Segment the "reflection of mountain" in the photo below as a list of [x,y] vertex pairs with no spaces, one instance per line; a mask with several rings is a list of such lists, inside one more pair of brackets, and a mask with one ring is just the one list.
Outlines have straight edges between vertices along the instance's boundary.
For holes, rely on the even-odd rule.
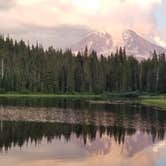
[[[99,127],[91,125],[80,124],[80,125],[76,124],[54,123],[47,123],[25,122],[17,122],[1,121],[0,140],[0,146],[1,150],[5,149],[7,151],[12,148],[16,146],[22,147],[25,144],[34,142],[36,143],[40,143],[44,137],[47,141],[51,143],[55,138],[60,140],[64,137],[67,142],[72,142],[84,148],[91,154],[95,153],[106,154],[111,150],[111,145],[112,141],[116,142],[119,146],[124,144],[125,149],[124,154],[128,154],[131,155],[144,148],[143,146],[138,149],[134,149],[136,145],[140,142],[146,141],[144,136],[138,139],[134,143],[136,144],[131,145],[130,142],[135,135],[136,129],[113,126],[115,127],[107,127],[101,126]],[[159,131],[155,131],[151,130],[146,134],[151,134],[150,139],[143,145],[146,146],[153,141],[152,137],[160,135],[160,137],[156,137],[157,141],[160,138],[160,140],[164,139],[164,130]]]
[[111,138],[113,137],[109,137],[107,134],[99,135],[99,132],[97,132],[94,140],[90,140],[88,137],[86,140],[86,144],[83,139],[84,138],[79,138],[75,137],[75,135],[71,137],[71,142],[73,142],[73,143],[78,145],[83,149],[84,149],[90,154],[99,154],[103,155],[108,154],[111,150],[111,145],[112,141]]
[[[78,147],[78,146],[91,154],[107,154],[113,151],[115,148],[122,149],[122,156],[130,157],[136,154],[148,146],[159,140],[163,140],[164,138],[166,126],[166,112],[162,111],[158,111],[138,105],[120,104],[92,104],[87,102],[81,101],[58,100],[52,99],[45,103],[50,103],[46,106],[52,106],[53,103],[55,107],[42,107],[45,102],[43,104],[43,99],[38,101],[23,99],[21,101],[21,107],[2,106],[0,109],[0,118],[1,122],[0,127],[0,147],[2,151],[12,149],[16,146],[22,146],[31,142],[38,143],[42,143],[43,139],[51,143],[54,140],[65,141]],[[20,104],[18,100],[9,100],[5,99],[0,101],[8,105],[16,105]],[[35,106],[41,106],[39,107],[30,107]],[[29,107],[23,107],[25,105]]]
[[100,138],[105,134],[106,134],[110,137],[114,137],[115,140],[119,143],[125,142],[124,141],[125,135],[131,135],[135,133],[135,129],[127,129],[119,127],[98,127],[90,125],[80,125],[60,123],[47,123],[25,122],[17,122],[1,121],[0,140],[0,145],[1,149],[4,148],[7,150],[11,148],[16,145],[21,147],[22,146],[27,142],[35,142],[37,143],[41,141],[43,137],[47,138],[47,141],[50,142],[54,139],[60,139],[64,137],[66,141],[70,140],[73,134],[77,137],[75,138],[80,138],[83,140],[84,144],[87,144],[87,140],[91,142],[95,140],[96,138],[97,133],[99,133]]
[[[154,143],[152,137],[152,135],[138,131],[139,132],[136,132],[133,136],[129,137],[127,136],[124,143],[123,149],[123,153],[124,155],[129,157],[139,152],[140,151],[141,151],[147,147],[153,144]],[[156,140],[157,142],[157,137]]]

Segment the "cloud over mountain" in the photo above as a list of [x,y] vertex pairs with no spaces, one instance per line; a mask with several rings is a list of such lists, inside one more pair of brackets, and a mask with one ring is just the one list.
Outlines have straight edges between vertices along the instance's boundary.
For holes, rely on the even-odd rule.
[[[22,26],[27,25],[27,30],[29,27],[29,31],[35,31],[40,36],[41,33],[38,33],[44,28],[49,28],[51,29],[63,25],[76,26],[84,26],[94,30],[105,30],[109,32],[113,32],[112,36],[113,35],[118,37],[119,32],[123,31],[125,29],[132,29],[149,39],[154,38],[157,36],[161,43],[165,42],[166,40],[159,32],[154,14],[157,7],[163,5],[163,0],[140,0],[138,1],[132,0],[81,0],[19,0],[8,0],[0,2],[0,17],[2,24],[0,28],[0,31],[11,34],[11,31],[17,37],[21,35],[24,37],[27,33],[23,35]],[[46,41],[50,36],[49,32],[43,35]],[[30,35],[28,40],[31,41],[33,36]],[[38,27],[38,32],[36,31],[36,27]],[[11,10],[4,10],[9,9]],[[34,29],[31,28],[34,27]]]

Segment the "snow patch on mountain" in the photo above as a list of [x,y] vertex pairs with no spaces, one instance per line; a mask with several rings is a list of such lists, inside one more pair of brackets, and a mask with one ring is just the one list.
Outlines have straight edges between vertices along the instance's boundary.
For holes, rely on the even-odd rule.
[[123,47],[125,48],[128,55],[132,55],[139,59],[142,59],[150,57],[154,51],[155,49],[157,53],[166,53],[166,49],[155,44],[145,39],[139,35],[135,32],[131,30],[126,30],[120,34],[118,38],[116,37],[117,38],[112,37],[112,35],[106,32],[93,32],[84,37],[82,40],[75,44],[71,46],[72,50],[75,52],[82,51],[87,47],[90,53],[93,50],[97,51],[98,54],[110,55],[111,52],[115,52],[119,47]]
[[106,32],[94,32],[89,34],[79,42],[75,44],[72,47],[71,45],[72,50],[76,52],[81,51],[82,51],[87,47],[90,52],[93,50],[97,51],[99,54],[105,51],[105,50],[109,50],[112,47],[113,43],[112,38],[110,34]]

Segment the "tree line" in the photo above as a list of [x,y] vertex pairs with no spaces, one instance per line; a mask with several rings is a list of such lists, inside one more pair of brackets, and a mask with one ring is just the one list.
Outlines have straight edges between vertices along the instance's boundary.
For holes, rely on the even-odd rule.
[[5,92],[9,91],[22,92],[31,92],[54,93],[90,92],[94,93],[113,92],[126,92],[130,91],[153,92],[163,93],[166,92],[166,54],[157,54],[155,50],[152,57],[141,61],[140,61],[133,57],[126,54],[125,48],[119,48],[116,52],[109,55],[108,56],[98,55],[95,51],[89,52],[87,48],[82,52],[78,52],[76,56],[69,48],[65,51],[51,47],[49,47],[46,51],[42,46],[38,44],[30,46],[23,41],[15,41],[9,37],[0,36],[0,90]]

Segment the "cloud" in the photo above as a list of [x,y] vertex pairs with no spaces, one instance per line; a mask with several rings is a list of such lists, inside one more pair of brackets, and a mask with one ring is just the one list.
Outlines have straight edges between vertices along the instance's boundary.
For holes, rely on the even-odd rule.
[[[1,30],[4,29],[10,33],[12,29],[17,29],[18,34],[22,32],[21,25],[33,25],[33,27],[27,26],[27,30],[29,27],[29,33],[34,30],[36,32],[37,27],[39,32],[41,28],[48,28],[45,35],[43,34],[46,38],[50,37],[49,33],[51,26],[52,28],[59,27],[62,25],[81,26],[83,25],[91,29],[98,30],[102,30],[108,31],[116,35],[121,31],[125,29],[132,29],[139,33],[147,38],[152,38],[155,36],[159,36],[155,17],[154,16],[154,12],[157,6],[162,6],[162,0],[55,0],[7,0],[9,1],[0,2],[0,6],[6,2],[6,6],[9,6],[15,2],[15,6],[10,10],[1,12],[0,15],[1,22],[3,22],[0,28]],[[31,40],[30,36],[28,40]]]
[[155,16],[157,24],[157,28],[159,32],[158,36],[160,36],[160,38],[163,38],[161,39],[166,41],[166,20],[165,22],[166,16],[166,0],[163,0],[163,1],[162,5],[158,6],[155,11]]
[[161,36],[156,36],[155,35],[154,40],[156,43],[157,44],[161,46],[166,48],[166,41],[163,40],[159,37]]
[[[20,5],[15,14],[18,20],[23,21],[21,16],[24,16],[28,22],[33,23],[40,25],[47,26],[55,26],[58,24],[80,24],[89,26],[94,29],[101,30],[105,29],[110,31],[124,29],[134,29],[139,32],[145,34],[149,35],[149,33],[154,33],[156,24],[155,19],[153,15],[153,11],[157,5],[161,4],[161,0],[141,0],[137,1],[133,0],[91,0],[92,1],[86,0],[55,0],[57,1],[49,0],[24,0]],[[24,14],[20,16],[20,12]],[[19,10],[19,14],[17,13]],[[35,11],[40,10],[37,12]]]
[[[77,22],[80,22],[76,19],[80,19],[83,23],[100,30],[114,31],[127,29],[131,29],[135,30],[140,33],[148,35],[156,32],[156,23],[155,19],[153,15],[153,12],[156,6],[161,4],[161,0],[141,0],[137,1],[133,0],[119,0],[113,1],[107,0],[103,0],[101,1],[96,1],[97,5],[96,4],[96,8],[91,8],[91,10],[85,10],[86,5],[80,4],[80,8],[78,4],[73,7],[72,10],[71,16],[73,20],[77,20]],[[76,11],[77,15],[74,15]],[[91,6],[91,4],[88,5]]]
[[73,44],[79,41],[86,35],[91,32],[92,32],[92,30],[85,26],[79,26],[81,25],[76,26],[68,25],[61,25],[53,27],[47,27],[32,25],[23,24],[18,27],[6,29],[3,29],[3,30],[7,35],[10,30],[10,37],[20,40],[22,39],[31,44],[35,44],[38,42],[44,45],[45,48],[52,46],[56,48],[68,48]]
[[7,0],[3,1],[4,0],[0,1],[0,10],[5,10],[10,8],[14,6],[15,4],[15,0]]

